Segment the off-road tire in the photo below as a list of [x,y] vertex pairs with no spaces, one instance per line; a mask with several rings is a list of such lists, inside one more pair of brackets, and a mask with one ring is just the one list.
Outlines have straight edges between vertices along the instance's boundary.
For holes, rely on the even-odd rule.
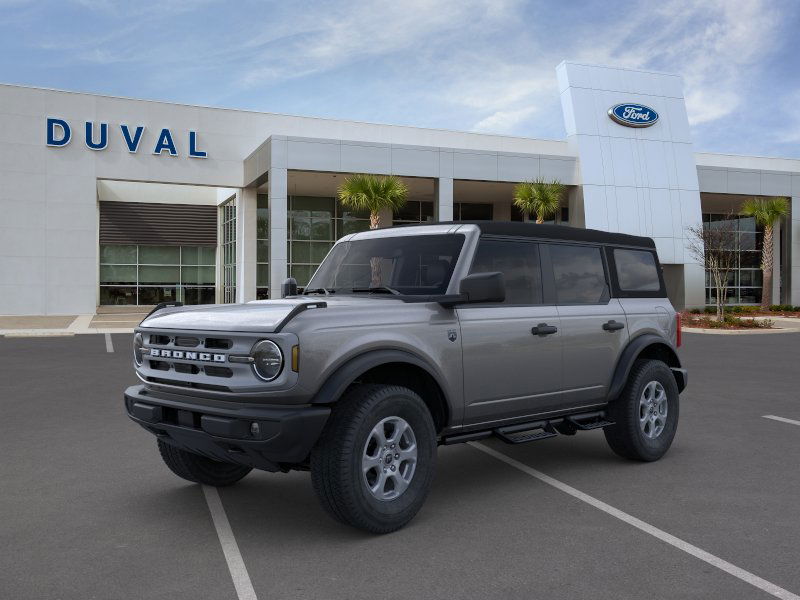
[[[311,475],[313,487],[323,507],[330,516],[342,523],[377,534],[389,533],[402,527],[414,517],[426,499],[434,477],[437,449],[436,430],[429,410],[419,395],[407,388],[393,385],[370,385],[355,386],[335,404],[331,415],[311,455]],[[370,493],[362,472],[362,455],[370,433],[381,420],[390,417],[398,417],[405,420],[413,429],[417,447],[417,460],[413,477],[402,495],[392,500],[378,500]]]
[[[673,373],[664,362],[656,360],[637,360],[631,369],[626,385],[619,397],[610,403],[607,411],[609,419],[616,424],[604,428],[605,437],[612,450],[620,456],[628,459],[648,462],[660,459],[670,447],[676,433],[679,413],[679,392]],[[666,393],[668,410],[663,430],[655,439],[648,438],[641,429],[639,416],[640,400],[646,386],[653,381],[660,383]]]
[[239,481],[250,472],[252,468],[232,463],[217,461],[178,448],[161,440],[157,440],[159,452],[163,460],[173,473],[188,481],[218,487],[229,486]]

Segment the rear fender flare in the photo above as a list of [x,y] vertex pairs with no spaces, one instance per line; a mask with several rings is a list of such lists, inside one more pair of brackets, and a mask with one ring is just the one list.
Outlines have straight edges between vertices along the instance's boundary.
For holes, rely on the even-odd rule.
[[[628,379],[629,374],[635,362],[645,350],[651,348],[664,356],[668,366],[672,369],[681,369],[681,363],[674,349],[661,337],[651,334],[643,334],[631,340],[621,354],[616,366],[607,397],[608,402],[616,399],[622,391]],[[676,382],[680,392],[685,388],[685,378],[679,371],[673,370],[673,374],[676,378]]]

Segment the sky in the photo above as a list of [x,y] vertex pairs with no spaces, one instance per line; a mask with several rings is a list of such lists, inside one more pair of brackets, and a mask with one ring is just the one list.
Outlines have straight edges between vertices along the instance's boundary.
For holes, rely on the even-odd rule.
[[235,1],[173,0],[114,2],[107,0],[44,1],[0,0],[0,82],[148,99],[291,114],[563,140],[565,134],[554,67],[564,59],[678,73],[684,77],[687,105],[696,151],[800,158],[800,0],[751,0],[571,1],[463,0]]

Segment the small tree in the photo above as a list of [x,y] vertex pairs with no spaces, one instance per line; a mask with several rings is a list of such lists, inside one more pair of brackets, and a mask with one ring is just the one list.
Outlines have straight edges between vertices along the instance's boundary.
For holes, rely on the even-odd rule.
[[338,189],[338,197],[343,205],[356,210],[367,210],[370,214],[370,229],[377,229],[381,227],[380,211],[384,209],[396,210],[402,207],[406,202],[408,191],[406,186],[399,177],[393,175],[387,176],[378,176],[366,174],[356,174],[346,178]]
[[757,224],[764,228],[761,263],[763,287],[761,304],[764,309],[768,309],[772,303],[773,261],[774,251],[773,246],[775,222],[787,214],[790,208],[786,198],[778,197],[772,198],[752,198],[745,201],[742,207],[742,214],[754,218]]
[[520,183],[515,186],[514,193],[514,204],[529,215],[535,215],[537,224],[541,224],[547,219],[555,216],[559,209],[561,200],[567,187],[556,179],[548,182],[541,178]]
[[724,321],[724,305],[728,287],[729,275],[736,266],[736,231],[734,215],[729,214],[722,220],[702,224],[687,228],[688,235],[687,248],[693,258],[703,265],[710,278],[712,286],[715,290],[716,317],[719,322]]
[[[402,207],[406,202],[408,189],[399,177],[393,175],[381,177],[367,174],[355,174],[345,179],[338,189],[338,197],[342,204],[355,210],[367,210],[370,214],[370,229],[377,229],[381,227],[380,211],[384,209],[396,210]],[[371,275],[370,287],[378,287],[382,286],[381,257],[372,257],[370,261]]]

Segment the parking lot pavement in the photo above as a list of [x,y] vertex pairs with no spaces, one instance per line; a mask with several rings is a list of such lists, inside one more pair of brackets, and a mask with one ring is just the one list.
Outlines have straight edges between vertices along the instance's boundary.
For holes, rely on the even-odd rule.
[[[332,522],[317,505],[307,473],[277,475],[254,472],[234,487],[220,490],[220,497],[258,598],[587,598],[767,598],[774,597],[469,445],[440,448],[437,478],[427,504],[407,528],[388,536],[371,536]],[[3,391],[0,542],[6,550],[0,554],[0,595],[11,598],[237,598],[201,488],[174,477],[161,462],[151,436],[126,420],[120,391],[135,380],[130,367],[130,335],[113,335],[111,353],[102,334],[67,338],[0,339]],[[796,357],[800,334],[743,337],[686,335],[683,359],[690,372],[690,387],[682,396],[680,427],[672,450],[659,462],[641,465],[615,458],[598,431],[516,447],[489,440],[489,447],[796,594],[800,592],[800,483],[797,476],[800,427],[762,417],[767,414],[800,421]]]

